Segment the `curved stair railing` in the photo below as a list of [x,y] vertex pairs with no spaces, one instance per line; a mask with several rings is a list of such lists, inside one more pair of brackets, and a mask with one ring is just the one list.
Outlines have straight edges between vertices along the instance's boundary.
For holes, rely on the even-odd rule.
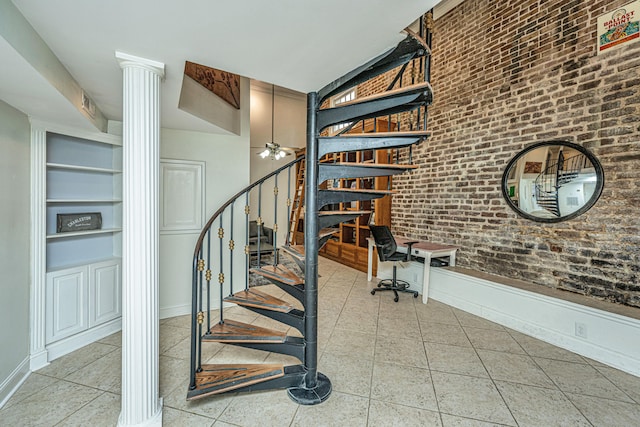
[[[371,212],[351,210],[323,210],[324,206],[374,199],[388,195],[390,191],[338,188],[322,188],[321,184],[327,180],[391,176],[415,169],[418,165],[397,163],[392,164],[321,162],[321,158],[335,153],[368,150],[396,150],[410,147],[426,139],[426,106],[432,102],[432,89],[428,81],[417,82],[381,93],[346,102],[332,108],[322,108],[324,101],[334,95],[398,67],[405,68],[410,61],[419,60],[425,71],[422,75],[428,77],[429,48],[426,40],[430,40],[429,32],[421,22],[420,36],[408,31],[407,37],[393,48],[319,90],[307,94],[307,134],[304,179],[304,246],[290,244],[289,236],[283,249],[302,269],[302,276],[279,263],[278,250],[274,247],[273,263],[265,266],[259,261],[250,271],[269,280],[293,298],[285,301],[248,285],[237,291],[225,285],[223,267],[223,213],[228,209],[232,218],[234,201],[229,201],[209,220],[198,241],[193,260],[193,293],[191,377],[187,398],[194,399],[221,393],[286,388],[291,399],[300,404],[317,404],[327,399],[331,392],[331,381],[317,369],[318,355],[318,251],[336,230],[334,226]],[[301,362],[295,365],[267,364],[202,364],[202,348],[208,342],[231,344],[294,356]],[[322,132],[330,126],[398,114],[407,114],[416,110],[424,112],[421,129],[399,130],[394,132],[354,133],[327,136]],[[298,330],[302,336],[292,336],[278,331],[223,318],[223,302],[235,304]],[[211,240],[215,222],[220,224],[218,232],[220,255],[219,281],[220,319],[215,325],[211,323],[209,302],[212,298]],[[250,186],[260,188],[266,177]],[[233,200],[243,197],[244,191],[237,194]],[[292,162],[287,167],[290,181]],[[262,222],[258,211],[258,228]]]
[[588,162],[588,158],[583,154],[578,155],[565,159],[562,151],[559,151],[557,162],[550,165],[536,177],[535,184],[535,189],[536,201],[538,205],[552,214],[557,217],[561,216],[559,201],[559,189],[577,178],[583,168],[585,168]]

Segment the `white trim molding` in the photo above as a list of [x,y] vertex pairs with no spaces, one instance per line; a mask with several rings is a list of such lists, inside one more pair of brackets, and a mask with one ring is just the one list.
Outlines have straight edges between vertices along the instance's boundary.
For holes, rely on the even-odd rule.
[[26,380],[31,372],[29,367],[30,363],[30,358],[25,358],[12,372],[0,385],[0,409],[4,407],[4,406],[11,397]]
[[443,0],[434,7],[434,20],[439,18],[443,16],[451,10],[466,0]]
[[[640,320],[567,300],[499,283],[487,278],[461,273],[459,269],[435,268],[432,273],[429,297],[496,323],[634,375],[640,376]],[[612,303],[600,303],[611,306],[615,310],[618,306]],[[567,292],[556,291],[557,293],[573,295]]]

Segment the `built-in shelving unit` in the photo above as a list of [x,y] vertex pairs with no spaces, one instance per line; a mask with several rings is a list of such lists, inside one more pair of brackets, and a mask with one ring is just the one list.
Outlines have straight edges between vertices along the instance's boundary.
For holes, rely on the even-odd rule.
[[[44,210],[45,273],[45,328],[46,342],[50,360],[118,329],[121,315],[122,185],[122,148],[120,138],[111,135],[99,134],[94,139],[47,131],[43,146],[37,146],[43,151],[44,181],[42,198],[45,202]],[[102,225],[98,229],[66,232],[57,232],[57,214],[100,213]]]

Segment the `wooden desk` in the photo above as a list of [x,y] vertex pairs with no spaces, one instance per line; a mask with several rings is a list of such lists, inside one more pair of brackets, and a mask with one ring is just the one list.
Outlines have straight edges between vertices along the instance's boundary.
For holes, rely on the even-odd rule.
[[[449,256],[449,266],[455,266],[455,258],[458,247],[433,243],[431,242],[421,241],[412,245],[412,256],[418,258],[424,258],[423,283],[423,290],[422,299],[423,303],[427,303],[428,297],[430,270],[430,263],[432,258]],[[374,239],[370,237],[368,239],[368,257],[367,280],[371,281],[373,277],[372,273],[373,265],[373,256],[375,245]],[[407,247],[404,243],[410,241],[416,241],[410,239],[396,238],[396,242],[398,246],[397,251],[406,253]]]

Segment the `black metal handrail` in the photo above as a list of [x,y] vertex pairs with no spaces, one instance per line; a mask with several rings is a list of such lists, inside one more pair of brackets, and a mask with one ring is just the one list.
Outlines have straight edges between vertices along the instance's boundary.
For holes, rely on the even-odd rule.
[[542,200],[546,198],[555,200],[555,212],[551,212],[560,217],[558,197],[558,190],[564,185],[574,180],[578,175],[582,169],[586,167],[588,159],[584,154],[579,154],[566,159],[560,150],[557,161],[547,166],[535,179],[535,186],[536,200]]
[[[295,159],[249,185],[238,192],[222,205],[208,220],[199,235],[194,250],[192,266],[192,321],[190,389],[195,389],[195,375],[201,368],[203,325],[205,323],[204,304],[206,300],[206,332],[211,329],[210,308],[212,272],[212,252],[211,235],[215,222],[220,221],[217,236],[220,240],[219,249],[218,281],[220,286],[219,296],[220,302],[220,322],[223,323],[224,273],[224,251],[223,242],[224,230],[223,223],[224,213],[229,210],[230,235],[229,246],[229,291],[233,294],[233,252],[235,245],[233,238],[234,203],[245,196],[245,238],[246,244],[245,248],[246,264],[245,289],[248,289],[251,254],[249,250],[250,221],[249,216],[249,200],[251,191],[258,187],[258,207],[256,253],[258,266],[261,266],[261,237],[263,233],[264,223],[261,218],[262,200],[262,185],[271,178],[275,178],[274,195],[274,229],[272,233],[272,247],[270,251],[273,255],[274,266],[278,263],[277,250],[277,230],[278,200],[277,179],[279,174],[286,170],[288,182],[287,207],[291,207],[291,169],[298,163],[305,159],[305,155],[300,155]],[[206,284],[206,290],[202,289]]]

